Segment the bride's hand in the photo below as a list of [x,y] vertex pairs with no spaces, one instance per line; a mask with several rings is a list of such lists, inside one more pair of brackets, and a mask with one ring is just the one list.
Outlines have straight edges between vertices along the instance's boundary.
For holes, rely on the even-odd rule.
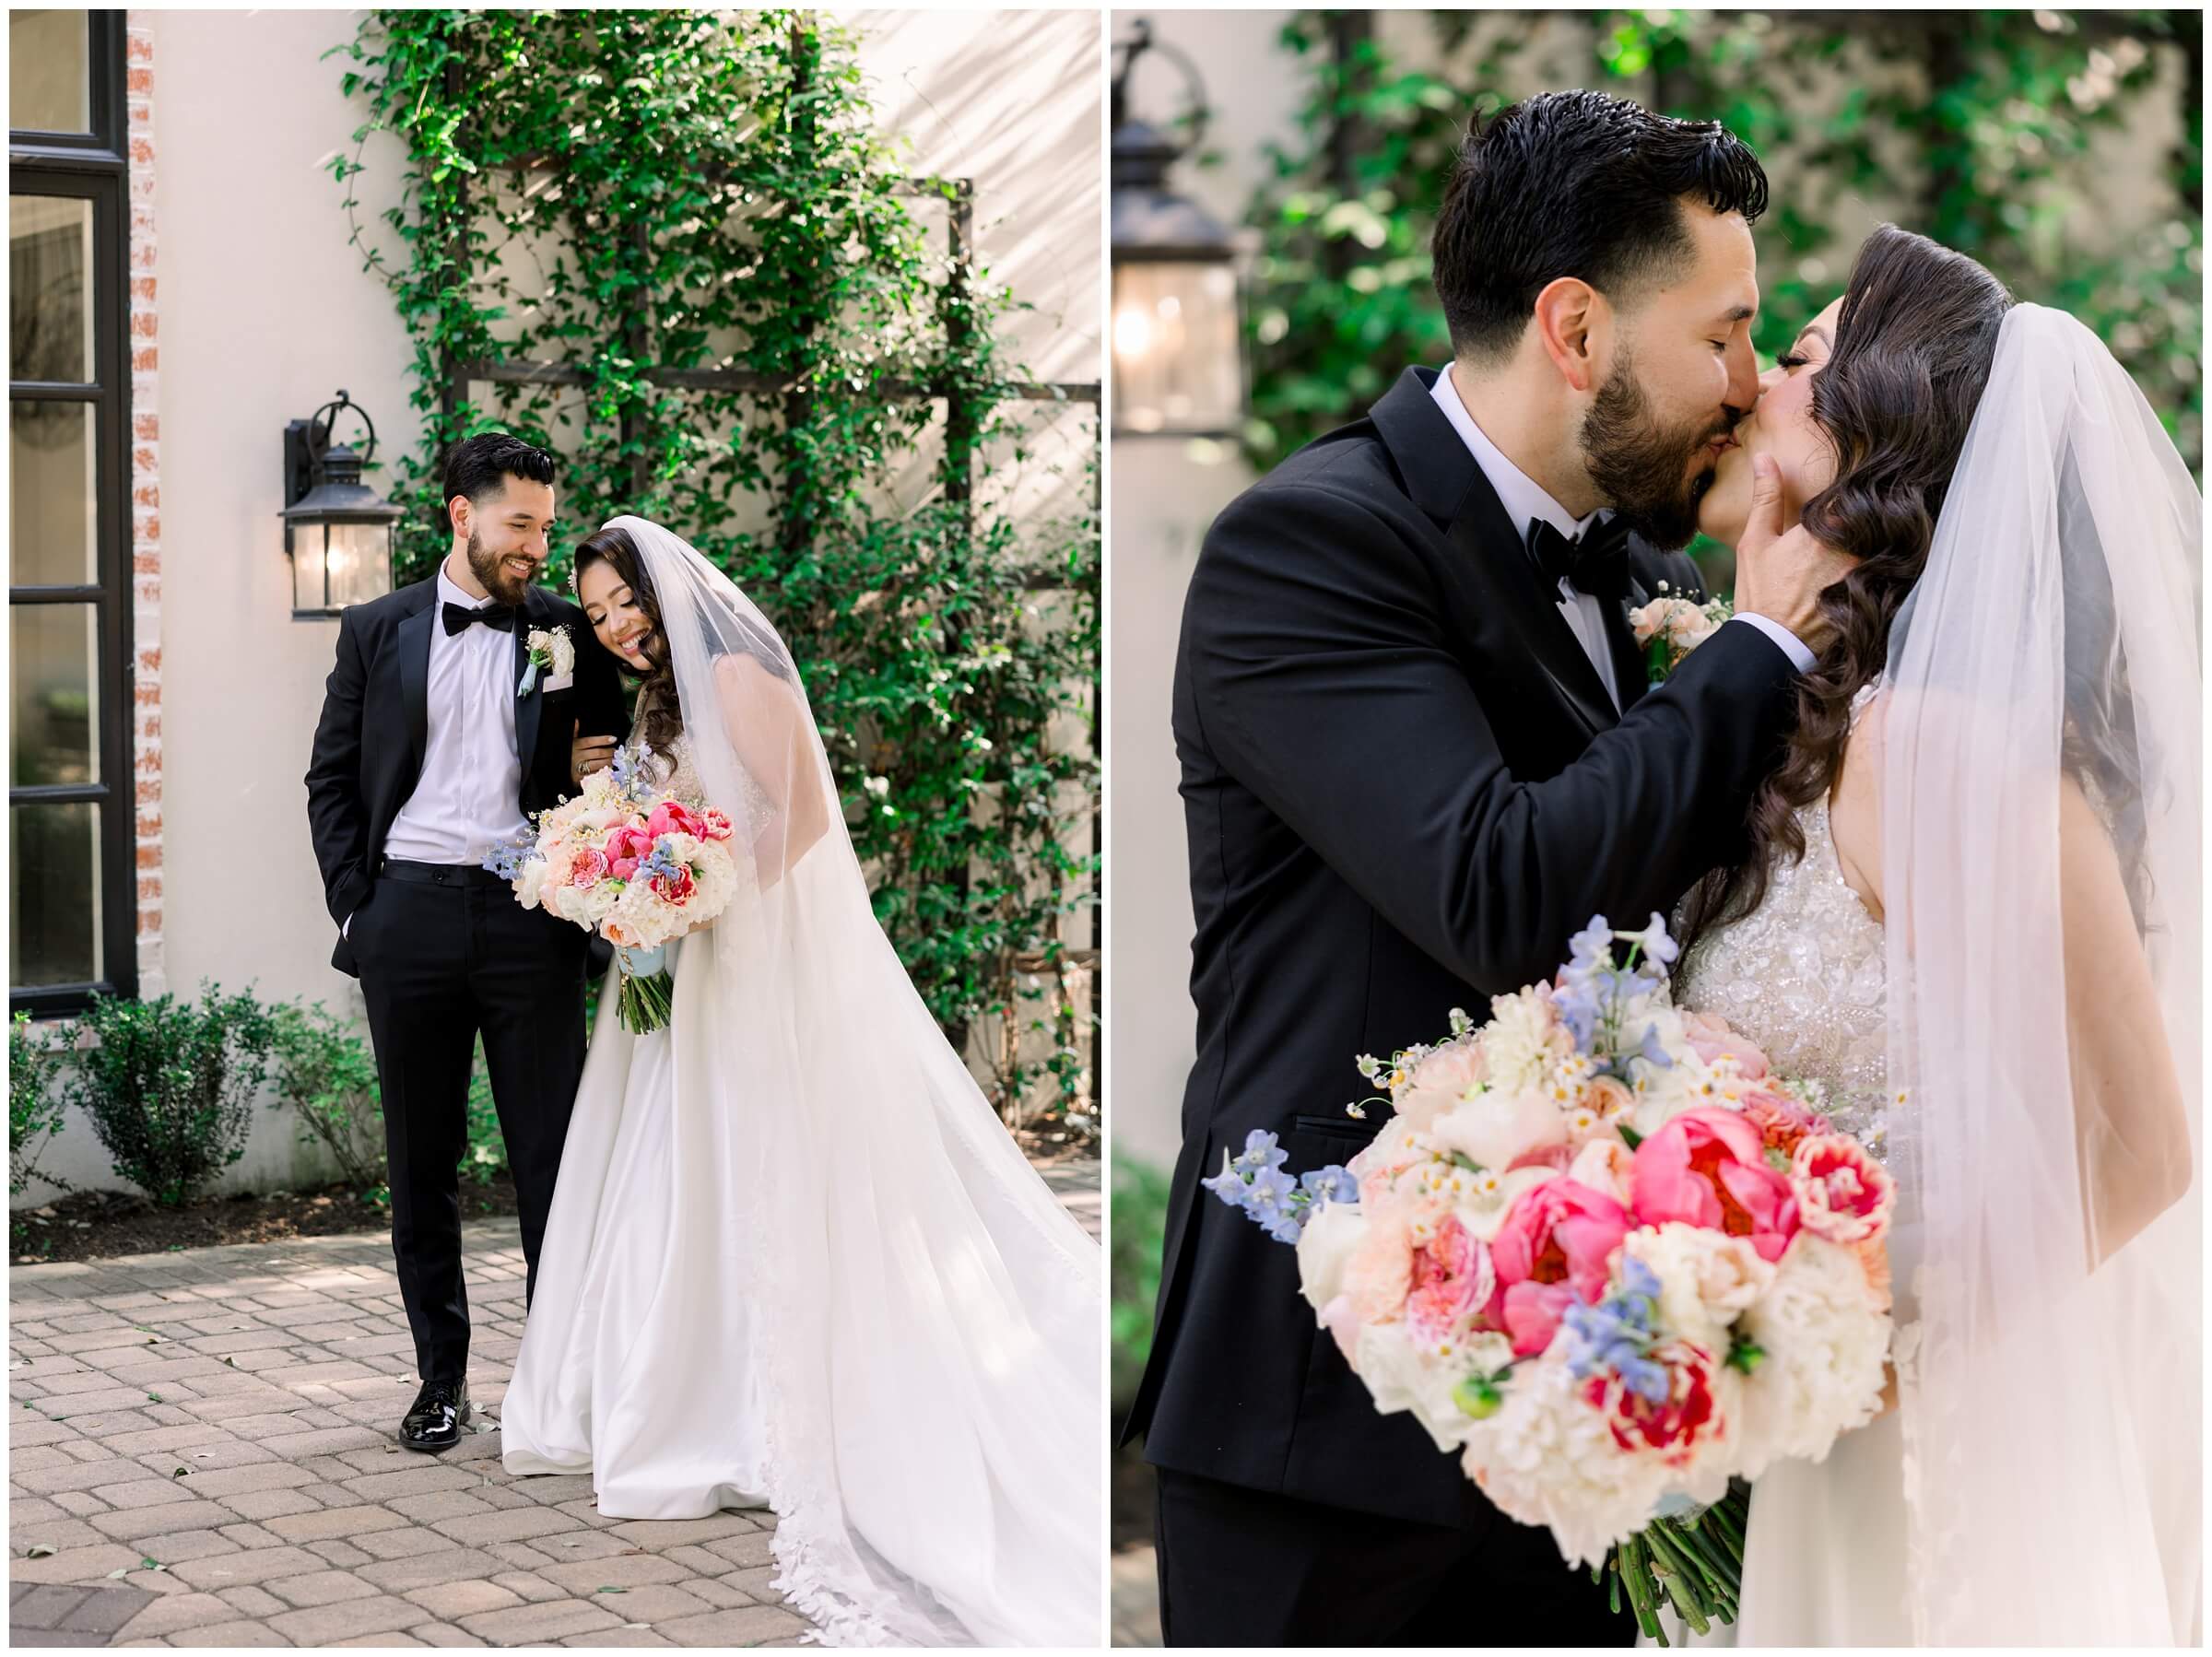
[[1753,455],[1753,488],[1750,513],[1738,542],[1735,604],[1737,613],[1758,614],[1782,625],[1815,652],[1823,648],[1828,629],[1818,610],[1820,593],[1848,574],[1855,560],[1818,540],[1801,524],[1785,523],[1779,466],[1771,454]]
[[580,787],[586,776],[610,766],[619,741],[613,735],[583,736],[579,721],[572,725],[571,767],[572,781]]

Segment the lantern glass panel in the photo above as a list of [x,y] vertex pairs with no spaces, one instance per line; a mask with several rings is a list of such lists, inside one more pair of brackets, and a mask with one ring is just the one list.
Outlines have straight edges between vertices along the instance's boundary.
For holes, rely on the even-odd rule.
[[335,609],[377,598],[390,590],[391,529],[387,523],[357,522],[334,523],[329,528],[327,564],[329,574],[329,606]]
[[319,522],[298,523],[292,528],[294,586],[293,609],[309,613],[328,607],[324,583],[324,563],[327,525]]
[[1120,429],[1139,433],[1223,433],[1237,427],[1241,406],[1241,373],[1235,275],[1228,263],[1130,261],[1113,268],[1113,343],[1115,419]]

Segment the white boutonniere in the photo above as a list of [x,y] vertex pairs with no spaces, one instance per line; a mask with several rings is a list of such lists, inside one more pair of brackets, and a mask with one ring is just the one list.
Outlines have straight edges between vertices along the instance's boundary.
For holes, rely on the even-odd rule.
[[551,668],[555,676],[573,675],[575,661],[574,645],[568,628],[563,626],[549,629],[534,629],[527,634],[526,643],[528,665],[516,693],[518,697],[527,696],[536,686],[541,669]]

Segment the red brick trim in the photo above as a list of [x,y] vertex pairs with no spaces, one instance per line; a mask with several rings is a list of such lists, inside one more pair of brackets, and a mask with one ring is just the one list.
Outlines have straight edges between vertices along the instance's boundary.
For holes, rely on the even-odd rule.
[[152,12],[131,9],[126,17],[128,173],[129,323],[132,354],[132,529],[135,669],[134,753],[137,899],[137,970],[141,995],[159,995],[165,987],[162,884],[163,876],[160,605],[159,423],[157,267],[159,249],[155,214],[155,147],[153,140],[154,42]]

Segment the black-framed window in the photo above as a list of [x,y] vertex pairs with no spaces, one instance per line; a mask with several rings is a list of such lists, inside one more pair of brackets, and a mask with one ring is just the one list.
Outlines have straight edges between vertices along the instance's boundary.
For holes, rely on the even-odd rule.
[[93,992],[135,993],[136,897],[131,615],[130,372],[124,11],[10,11],[10,1005],[46,1017],[79,1011]]

